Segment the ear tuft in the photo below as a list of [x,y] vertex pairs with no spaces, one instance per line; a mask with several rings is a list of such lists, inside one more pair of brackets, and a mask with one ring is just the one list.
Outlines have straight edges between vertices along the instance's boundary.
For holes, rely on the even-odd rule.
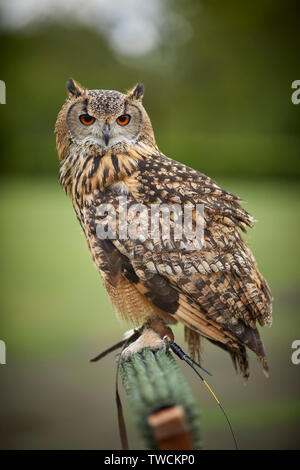
[[144,95],[144,86],[142,83],[138,83],[137,85],[128,92],[128,96],[132,99],[142,101],[142,99]]
[[79,97],[83,92],[84,91],[82,87],[75,81],[71,78],[70,78],[66,84],[66,87],[70,94],[71,95],[77,97]]

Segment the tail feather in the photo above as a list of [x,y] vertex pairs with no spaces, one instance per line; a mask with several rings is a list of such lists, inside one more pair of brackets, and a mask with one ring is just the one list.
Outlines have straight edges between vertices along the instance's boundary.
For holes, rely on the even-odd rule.
[[237,373],[240,373],[245,380],[248,380],[250,374],[249,369],[249,364],[247,352],[245,347],[241,345],[239,350],[233,349],[227,344],[221,343],[217,341],[210,339],[208,340],[229,353],[233,363],[235,369]]
[[[233,363],[233,365],[237,373],[240,373],[245,381],[247,381],[250,375],[249,366],[249,361],[247,351],[245,346],[241,345],[240,344],[239,349],[234,348],[229,344],[224,343],[208,338],[207,338],[210,342],[216,345],[229,353]],[[196,340],[195,335],[202,336],[197,334],[197,332],[190,330],[186,327],[185,336],[187,343],[188,341],[189,350],[190,354],[193,359],[197,356],[200,363],[200,339]],[[269,370],[266,356],[263,351],[263,354],[258,354],[258,357],[263,369],[264,374],[269,378]]]

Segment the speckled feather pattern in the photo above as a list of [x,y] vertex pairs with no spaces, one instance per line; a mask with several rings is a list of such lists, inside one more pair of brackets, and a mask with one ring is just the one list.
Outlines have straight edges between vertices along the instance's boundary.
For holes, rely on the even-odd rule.
[[[268,285],[258,270],[254,257],[241,234],[247,227],[251,227],[255,220],[240,204],[240,199],[221,188],[209,177],[163,155],[156,145],[150,121],[135,90],[125,95],[111,91],[79,89],[78,95],[72,93],[59,115],[56,126],[57,146],[61,161],[60,182],[70,196],[78,219],[83,229],[92,258],[100,273],[117,314],[121,317],[137,325],[152,317],[158,316],[170,323],[178,321],[185,325],[185,335],[193,356],[199,353],[199,340],[202,336],[229,352],[237,369],[247,378],[249,374],[247,347],[257,354],[267,374],[268,369],[266,357],[256,324],[271,325],[271,295]],[[109,203],[115,207],[117,218],[121,217],[119,202],[121,192],[126,193],[128,207],[139,202],[150,209],[152,204],[204,204],[205,229],[204,234],[204,245],[200,250],[187,251],[171,236],[167,241],[161,236],[153,244],[151,240],[120,238],[118,230],[113,240],[102,240],[97,237],[97,226],[103,222],[97,211],[100,204]],[[107,149],[90,142],[79,144],[71,137],[66,124],[66,117],[69,107],[78,100],[84,102],[91,100],[88,111],[97,113],[104,118],[112,114],[121,113],[127,101],[140,109],[141,121],[139,134],[133,143],[124,142]]]

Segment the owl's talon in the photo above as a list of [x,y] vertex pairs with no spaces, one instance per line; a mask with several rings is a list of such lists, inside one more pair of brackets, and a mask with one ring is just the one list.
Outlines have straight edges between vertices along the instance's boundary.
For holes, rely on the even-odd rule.
[[124,361],[129,360],[133,355],[141,352],[144,348],[148,347],[152,350],[158,350],[162,349],[162,350],[166,351],[167,347],[166,341],[159,336],[155,331],[149,328],[146,328],[138,339],[125,348],[121,354],[121,360]]

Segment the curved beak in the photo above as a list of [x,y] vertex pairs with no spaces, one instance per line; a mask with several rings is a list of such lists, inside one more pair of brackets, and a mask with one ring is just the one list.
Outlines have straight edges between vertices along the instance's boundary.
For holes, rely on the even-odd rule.
[[110,128],[108,124],[109,123],[106,123],[103,130],[103,138],[106,145],[107,146],[109,142],[110,138]]

